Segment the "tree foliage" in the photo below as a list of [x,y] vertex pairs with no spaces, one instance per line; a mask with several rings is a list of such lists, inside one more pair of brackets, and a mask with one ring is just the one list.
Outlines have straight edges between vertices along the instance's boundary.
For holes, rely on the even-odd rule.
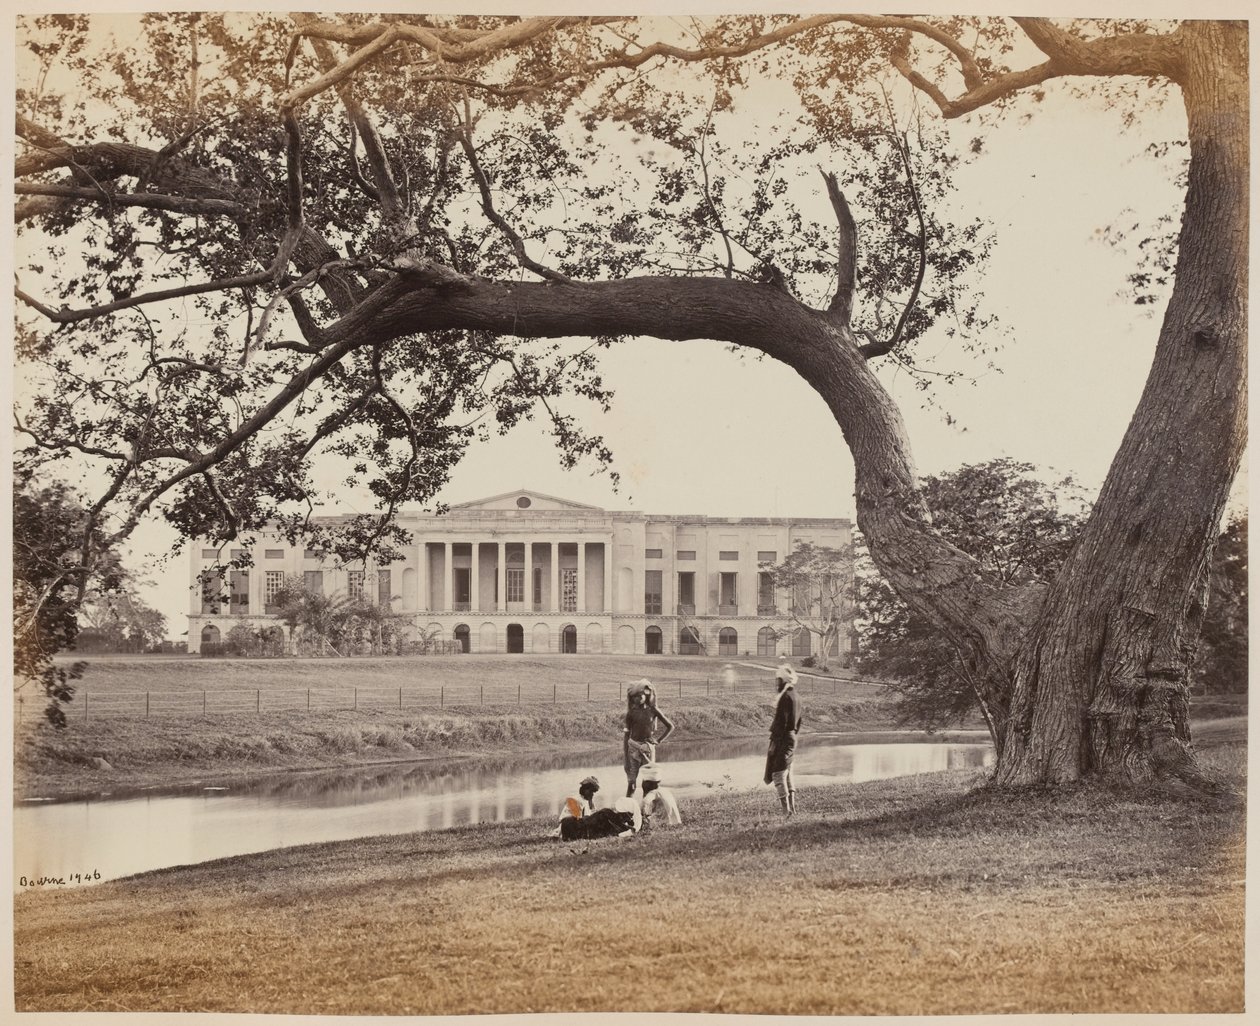
[[[1071,478],[1051,484],[1041,480],[1034,465],[1005,457],[922,479],[924,491],[929,495],[937,527],[952,543],[972,555],[999,586],[1012,590],[1052,582],[1081,529],[1089,506]],[[987,699],[982,681],[967,656],[943,632],[908,608],[866,560],[858,591],[861,648],[860,671],[896,682],[899,721],[931,730],[958,723],[979,709],[998,748],[1004,734],[998,719],[1003,712]]]
[[[346,656],[365,651],[375,655],[401,651],[406,637],[414,633],[410,628],[410,615],[395,612],[387,605],[370,601],[364,596],[351,597],[341,594],[329,595],[307,588],[302,578],[290,576],[268,601],[272,613],[288,627],[290,651],[308,650],[320,655]],[[422,650],[428,651],[432,639],[422,633],[420,640]]]
[[[942,533],[986,564],[990,572],[1010,587],[1053,581],[1083,525],[1089,508],[1083,493],[1070,478],[1056,483],[1043,482],[1032,465],[1004,458],[923,479]],[[909,609],[866,560],[859,561],[860,671],[895,682],[898,721],[932,730],[957,724],[979,711],[999,748],[1003,736],[972,665],[944,634]],[[1213,558],[1209,597],[1193,677],[1200,687],[1221,691],[1245,690],[1247,675],[1247,517],[1234,517],[1219,537]]]
[[1199,649],[1194,668],[1195,683],[1205,692],[1239,692],[1248,690],[1248,611],[1249,605],[1248,540],[1248,516],[1241,514],[1231,518],[1218,540],[1213,557],[1209,593],[1201,631]]
[[827,669],[838,641],[852,614],[854,603],[854,555],[852,550],[798,541],[791,552],[780,563],[762,563],[762,570],[769,573],[775,588],[787,594],[786,612],[792,626],[780,633],[792,633],[803,629],[811,635],[811,650],[818,668]]
[[121,567],[115,588],[90,588],[78,610],[81,631],[88,628],[109,648],[115,651],[127,650],[145,652],[159,645],[166,635],[166,616],[159,611],[152,608],[140,598],[138,584],[130,572]]
[[71,701],[86,663],[55,664],[53,658],[58,652],[72,648],[79,631],[77,613],[85,594],[116,591],[124,577],[116,551],[107,546],[80,499],[63,481],[37,485],[30,475],[19,473],[15,481],[13,506],[14,688],[20,699],[32,687],[47,699],[44,715],[54,727],[65,727],[65,716],[61,704]]

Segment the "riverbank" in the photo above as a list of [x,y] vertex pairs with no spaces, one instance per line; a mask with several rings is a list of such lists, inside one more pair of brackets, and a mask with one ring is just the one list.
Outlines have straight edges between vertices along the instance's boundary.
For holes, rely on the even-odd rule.
[[[375,709],[302,714],[237,715],[207,719],[198,717],[106,718],[87,722],[73,721],[60,732],[40,723],[22,725],[15,739],[15,794],[19,799],[75,797],[159,786],[220,782],[282,771],[339,768],[397,762],[569,749],[619,751],[625,707],[608,703],[471,707],[431,711]],[[718,739],[764,735],[769,718],[768,696],[741,692],[733,695],[662,701],[680,740]],[[864,732],[893,730],[886,698],[806,692],[809,729],[820,732]]]
[[[18,1010],[232,1012],[363,1015],[626,1011],[822,1014],[1237,1013],[1243,1008],[1244,814],[1242,803],[1093,787],[1009,794],[986,789],[976,772],[957,772],[802,790],[799,816],[781,821],[770,793],[714,793],[686,803],[683,828],[628,839],[566,844],[547,839],[550,821],[533,820],[295,848],[168,870],[90,888],[25,892],[15,897],[15,991]],[[1209,770],[1242,787],[1246,747],[1231,727],[1206,732],[1202,759]]]

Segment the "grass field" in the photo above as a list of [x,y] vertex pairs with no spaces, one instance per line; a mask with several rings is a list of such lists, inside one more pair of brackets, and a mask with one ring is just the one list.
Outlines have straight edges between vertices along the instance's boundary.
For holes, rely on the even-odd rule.
[[[75,891],[24,892],[15,898],[15,994],[22,1011],[193,1011],[370,1015],[614,1011],[666,1011],[851,1015],[1069,1012],[1190,1013],[1240,1012],[1243,1006],[1244,816],[1243,804],[1089,787],[1009,794],[978,787],[981,777],[963,772],[804,790],[797,818],[781,821],[769,794],[714,793],[684,806],[684,826],[647,836],[569,845],[545,838],[551,822],[537,820],[296,848],[164,871]],[[1205,734],[1207,767],[1241,786],[1246,756],[1236,726]]]
[[[586,655],[544,656],[488,654],[484,655],[327,658],[224,659],[181,656],[87,656],[88,667],[80,688],[95,692],[167,689],[199,690],[312,687],[435,685],[472,686],[490,679],[506,683],[548,687],[555,681],[570,687],[591,682],[604,686],[642,679],[692,682],[719,681],[723,668],[729,661],[746,681],[771,677],[773,661],[739,658],[727,660],[707,657]],[[57,662],[72,662],[73,658],[61,657]]]

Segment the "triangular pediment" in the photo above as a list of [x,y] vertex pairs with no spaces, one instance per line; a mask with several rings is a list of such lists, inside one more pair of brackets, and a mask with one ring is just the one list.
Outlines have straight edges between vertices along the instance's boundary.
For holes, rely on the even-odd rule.
[[495,510],[518,510],[529,511],[552,510],[599,511],[600,507],[548,495],[527,489],[519,489],[493,496],[450,506],[450,511]]

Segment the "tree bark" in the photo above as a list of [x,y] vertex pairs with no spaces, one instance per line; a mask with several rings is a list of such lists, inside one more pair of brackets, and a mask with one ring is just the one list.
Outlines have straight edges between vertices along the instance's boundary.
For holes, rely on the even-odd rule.
[[1185,26],[1182,85],[1188,120],[1190,174],[1174,286],[1145,390],[1084,532],[1052,588],[1016,666],[1010,719],[996,781],[1010,785],[1065,782],[1090,774],[1119,774],[1139,780],[1166,774],[1198,780],[1189,748],[1189,670],[1203,610],[1207,573],[1220,519],[1245,446],[1248,235],[1248,101],[1246,25],[1203,21]]

